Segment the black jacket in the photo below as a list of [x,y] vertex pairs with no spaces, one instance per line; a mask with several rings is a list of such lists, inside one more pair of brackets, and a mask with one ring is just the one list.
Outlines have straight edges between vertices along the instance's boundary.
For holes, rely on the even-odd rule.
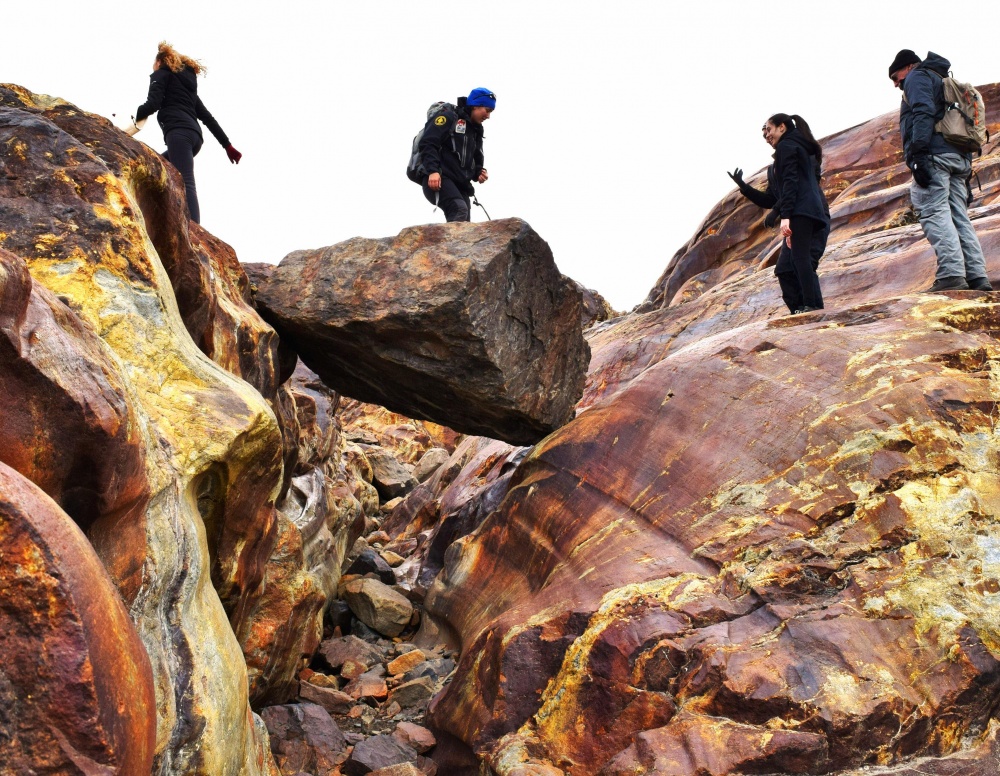
[[457,183],[460,189],[469,194],[473,192],[471,182],[478,179],[484,166],[483,142],[484,134],[482,125],[471,120],[466,108],[460,106],[454,109],[447,107],[430,117],[425,127],[424,134],[418,146],[421,164],[426,176],[436,172]]
[[798,216],[806,216],[826,224],[830,221],[829,210],[815,173],[816,160],[809,143],[798,130],[792,128],[784,133],[775,148],[773,170],[773,189],[777,208],[782,219]]
[[[774,192],[778,189],[774,175],[774,166],[770,165],[767,169],[767,175],[768,185],[766,191],[761,191],[745,183],[740,188],[741,194],[759,207],[767,209],[775,208],[778,203],[778,199]],[[821,182],[821,163],[814,155],[810,154],[809,157],[818,186]],[[820,194],[825,215],[829,221],[830,212],[827,200],[820,186]]]
[[972,157],[968,153],[948,143],[940,133],[934,131],[934,124],[943,118],[945,113],[942,79],[948,75],[950,64],[948,60],[932,52],[928,52],[928,57],[903,80],[904,97],[900,109],[900,126],[905,158],[908,164],[918,157],[930,154],[957,153]]
[[218,123],[205,107],[197,94],[197,78],[195,73],[186,67],[176,74],[164,66],[150,74],[150,86],[146,102],[138,107],[135,118],[139,121],[155,113],[164,135],[173,130],[180,129],[193,130],[202,138],[199,120],[205,124],[223,147],[230,145],[230,141]]

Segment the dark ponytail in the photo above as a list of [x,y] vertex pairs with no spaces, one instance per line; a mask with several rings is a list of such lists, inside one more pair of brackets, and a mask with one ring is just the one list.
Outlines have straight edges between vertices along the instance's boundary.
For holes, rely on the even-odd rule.
[[774,126],[784,125],[787,131],[791,129],[797,129],[806,140],[812,152],[821,163],[822,161],[822,148],[814,137],[808,124],[802,117],[796,114],[792,114],[776,113],[767,120]]

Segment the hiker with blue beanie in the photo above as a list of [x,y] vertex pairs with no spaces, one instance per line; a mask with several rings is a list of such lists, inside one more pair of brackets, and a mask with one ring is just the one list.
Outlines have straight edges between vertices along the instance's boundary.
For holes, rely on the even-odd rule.
[[496,105],[496,95],[488,89],[476,88],[466,97],[459,97],[456,105],[442,104],[440,108],[430,114],[417,146],[414,180],[421,183],[425,198],[442,209],[448,222],[459,221],[470,221],[471,198],[475,192],[472,182],[485,183],[488,177],[484,164],[483,143],[483,122],[489,118]]

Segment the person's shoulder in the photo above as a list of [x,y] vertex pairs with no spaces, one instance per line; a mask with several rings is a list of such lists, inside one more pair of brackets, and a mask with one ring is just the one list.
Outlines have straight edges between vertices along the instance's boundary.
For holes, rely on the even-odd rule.
[[159,68],[161,69],[155,70],[151,73],[150,77],[151,81],[164,82],[169,79],[170,75],[170,69],[163,67]]
[[456,123],[457,118],[457,114],[446,105],[430,116],[428,123],[434,126],[441,127]]

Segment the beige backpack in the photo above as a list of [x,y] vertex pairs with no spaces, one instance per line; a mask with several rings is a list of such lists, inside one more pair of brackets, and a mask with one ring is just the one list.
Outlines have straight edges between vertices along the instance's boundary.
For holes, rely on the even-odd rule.
[[990,139],[986,124],[985,105],[982,97],[978,90],[970,84],[959,82],[950,76],[942,79],[944,98],[944,117],[934,125],[934,129],[941,134],[947,142],[965,151],[980,153],[984,144]]

